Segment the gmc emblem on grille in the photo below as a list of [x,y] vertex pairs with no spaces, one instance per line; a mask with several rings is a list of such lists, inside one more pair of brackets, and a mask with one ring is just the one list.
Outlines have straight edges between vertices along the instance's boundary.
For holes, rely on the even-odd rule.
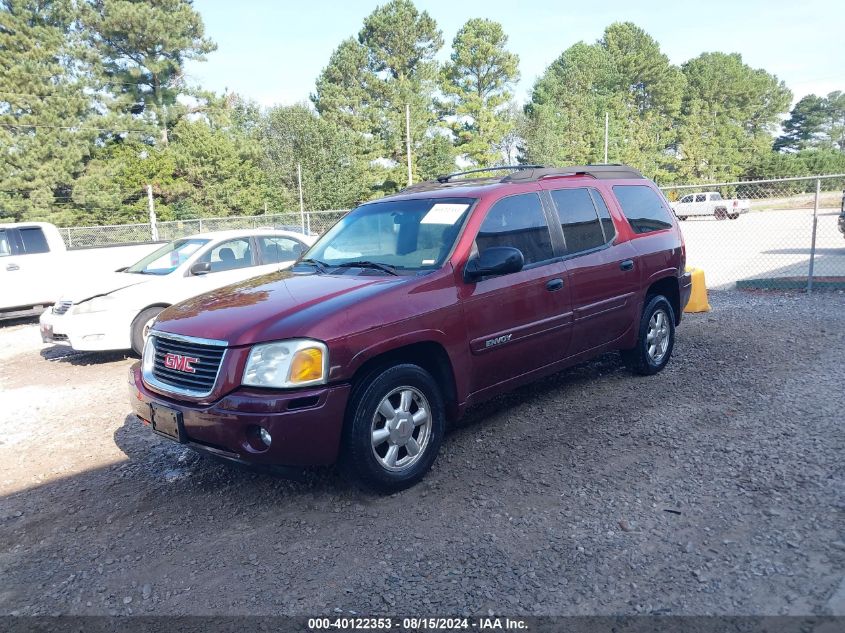
[[196,373],[196,369],[191,364],[199,361],[199,359],[195,357],[184,356],[167,352],[164,357],[164,363],[166,368],[189,373]]

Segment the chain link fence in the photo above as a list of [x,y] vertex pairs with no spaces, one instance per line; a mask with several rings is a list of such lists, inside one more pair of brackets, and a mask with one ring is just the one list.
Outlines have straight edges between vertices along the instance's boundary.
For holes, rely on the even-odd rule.
[[780,289],[845,289],[845,235],[840,231],[838,219],[842,209],[845,174],[827,176],[661,187],[679,218],[686,244],[688,264],[704,270],[709,288]]
[[[687,264],[704,269],[709,288],[785,289],[845,288],[845,237],[838,222],[845,188],[845,174],[823,176],[661,187],[682,224],[687,250]],[[202,232],[239,229],[270,228],[300,231],[310,235],[322,234],[345,214],[347,210],[334,210],[186,220],[138,224],[65,228],[60,230],[70,249],[170,240]]]
[[60,232],[68,249],[80,249],[171,240],[203,232],[245,229],[270,228],[302,232],[308,235],[321,234],[346,214],[348,210],[332,210],[328,211],[295,212],[247,216],[193,219],[150,223],[61,228]]

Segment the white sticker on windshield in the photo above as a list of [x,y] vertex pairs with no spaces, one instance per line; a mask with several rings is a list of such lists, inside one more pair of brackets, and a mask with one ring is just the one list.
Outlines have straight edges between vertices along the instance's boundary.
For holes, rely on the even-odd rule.
[[435,204],[423,218],[420,223],[423,224],[454,225],[469,206],[468,204]]

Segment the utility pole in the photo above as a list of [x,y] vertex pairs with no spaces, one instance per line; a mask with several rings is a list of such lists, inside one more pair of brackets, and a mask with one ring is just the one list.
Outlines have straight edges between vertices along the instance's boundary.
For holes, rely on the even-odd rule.
[[604,164],[608,164],[608,151],[609,129],[609,114],[607,111],[605,114],[605,127],[604,150]]
[[407,159],[408,181],[409,187],[412,183],[412,175],[411,152],[410,116],[410,106],[406,102],[406,143]]
[[155,212],[152,188],[151,184],[148,184],[146,188],[147,192],[148,204],[149,220],[151,232],[151,238],[153,242],[157,242],[159,239],[156,216]]
[[301,163],[298,163],[297,166],[298,184],[299,194],[299,198],[301,217],[301,225],[303,234],[305,233],[306,229],[304,206],[303,198],[302,179]]

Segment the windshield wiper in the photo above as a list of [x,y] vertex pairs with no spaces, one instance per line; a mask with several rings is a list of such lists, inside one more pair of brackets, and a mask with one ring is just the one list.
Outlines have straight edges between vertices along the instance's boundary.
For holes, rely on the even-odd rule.
[[355,267],[377,269],[392,275],[398,276],[395,267],[387,264],[365,260],[358,261],[352,261],[335,264],[334,267],[340,268]]
[[297,264],[301,263],[313,265],[320,273],[326,273],[327,271],[328,264],[320,260],[309,258],[298,260]]

